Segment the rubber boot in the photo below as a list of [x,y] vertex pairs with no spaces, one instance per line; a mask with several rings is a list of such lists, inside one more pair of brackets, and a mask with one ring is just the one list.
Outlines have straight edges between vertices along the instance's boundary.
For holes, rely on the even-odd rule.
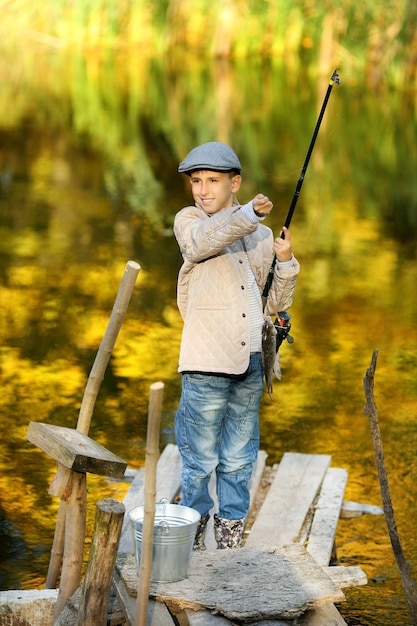
[[246,518],[234,520],[230,520],[218,517],[216,514],[214,517],[214,529],[215,539],[217,543],[217,549],[226,549],[228,548],[233,549],[241,547]]
[[193,549],[194,550],[206,551],[206,547],[204,543],[205,534],[207,525],[209,519],[209,515],[207,515],[203,517],[202,516],[198,524],[194,540]]

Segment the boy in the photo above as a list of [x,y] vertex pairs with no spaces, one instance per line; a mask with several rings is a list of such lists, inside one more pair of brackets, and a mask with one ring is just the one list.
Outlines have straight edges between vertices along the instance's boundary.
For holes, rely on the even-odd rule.
[[273,238],[272,231],[260,223],[273,209],[272,201],[260,193],[249,203],[240,206],[235,196],[241,185],[241,163],[232,148],[221,142],[209,142],[194,148],[179,165],[178,171],[189,176],[195,205],[182,209],[175,217],[174,230],[184,261],[179,273],[177,291],[178,306],[184,322],[178,370],[182,373],[182,393],[175,421],[176,438],[183,462],[181,479],[183,504],[197,510],[202,515],[194,544],[194,549],[204,549],[204,535],[213,501],[208,492],[208,485],[211,475],[215,471],[219,512],[214,515],[215,538],[219,549],[240,547],[250,502],[248,485],[259,448],[259,430],[258,415],[263,386],[261,333],[264,319],[261,294],[275,253],[277,260],[269,296],[277,311],[285,310],[291,306],[299,265],[293,255],[290,233],[284,228],[285,238]]

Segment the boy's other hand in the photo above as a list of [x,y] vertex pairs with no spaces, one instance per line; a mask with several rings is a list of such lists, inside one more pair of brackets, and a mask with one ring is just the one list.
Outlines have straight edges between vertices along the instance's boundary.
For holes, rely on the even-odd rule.
[[291,236],[289,230],[285,227],[283,227],[282,232],[284,234],[284,238],[280,237],[276,238],[274,242],[274,251],[277,257],[278,261],[282,262],[286,262],[292,259],[292,247]]

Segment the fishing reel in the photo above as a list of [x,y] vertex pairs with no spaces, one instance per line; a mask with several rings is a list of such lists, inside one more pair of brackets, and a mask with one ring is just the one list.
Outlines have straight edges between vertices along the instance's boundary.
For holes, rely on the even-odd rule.
[[293,343],[294,339],[289,333],[291,326],[290,320],[291,318],[290,314],[284,311],[280,311],[274,322],[274,325],[277,331],[276,336],[276,350],[277,352],[282,342],[286,339],[289,343]]

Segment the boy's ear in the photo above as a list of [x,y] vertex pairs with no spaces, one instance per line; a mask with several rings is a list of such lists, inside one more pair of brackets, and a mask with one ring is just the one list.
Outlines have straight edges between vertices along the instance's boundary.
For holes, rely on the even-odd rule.
[[232,181],[232,192],[235,193],[238,191],[241,185],[242,179],[241,175],[236,174],[236,175],[233,176]]

